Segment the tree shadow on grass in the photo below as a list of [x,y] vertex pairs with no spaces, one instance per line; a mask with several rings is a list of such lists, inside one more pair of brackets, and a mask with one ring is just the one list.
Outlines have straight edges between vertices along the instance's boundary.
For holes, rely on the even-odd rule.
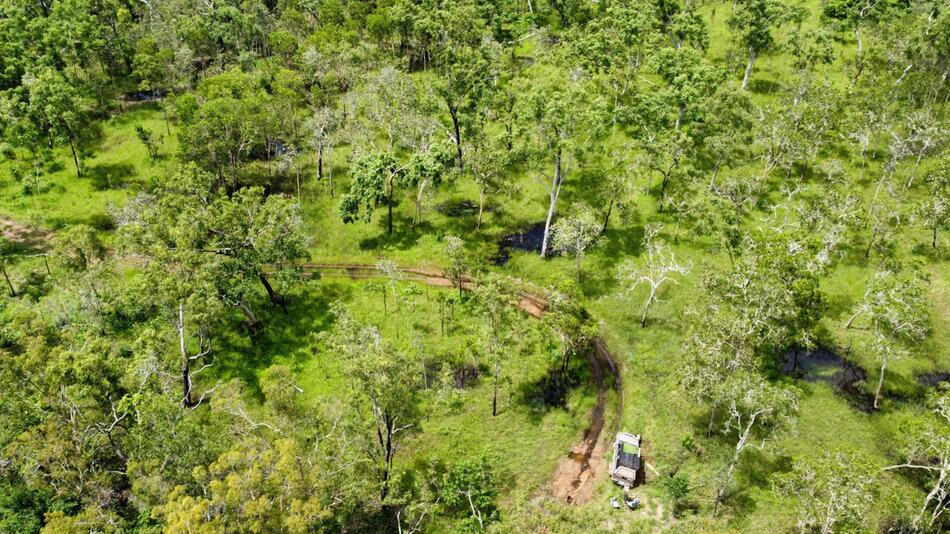
[[950,260],[950,248],[940,242],[946,240],[943,235],[938,234],[938,245],[936,248],[932,246],[929,235],[927,236],[928,241],[919,243],[913,247],[912,252],[927,259],[930,263],[944,262]]
[[742,486],[753,485],[760,488],[767,488],[771,482],[771,477],[777,473],[786,473],[792,470],[792,457],[785,455],[773,455],[761,449],[755,448],[748,448],[744,453],[737,469],[737,479],[741,481]]
[[637,256],[641,253],[644,230],[642,226],[636,225],[607,230],[594,251],[585,260],[582,264],[583,276],[581,286],[585,295],[592,298],[601,297],[617,289],[616,269],[625,257]]
[[748,86],[750,92],[758,94],[768,94],[780,91],[783,89],[783,84],[775,80],[762,77],[764,73],[755,73],[752,79],[750,79]]
[[412,218],[394,214],[393,221],[393,234],[388,234],[388,220],[384,212],[378,219],[377,226],[381,232],[375,236],[361,239],[359,243],[360,250],[379,250],[389,248],[394,248],[400,250],[407,250],[415,246],[421,237],[427,233],[432,233],[435,229],[431,223],[424,220],[412,227]]
[[589,384],[594,387],[586,358],[581,355],[576,355],[571,358],[566,371],[562,373],[559,367],[550,367],[544,375],[534,380],[528,381],[520,384],[512,398],[513,404],[526,408],[530,420],[537,425],[548,412],[554,409],[565,409],[567,405],[567,400],[571,392],[577,388]]
[[854,298],[844,292],[833,293],[829,292],[825,292],[822,296],[827,307],[826,317],[832,318],[841,317],[841,322],[845,322],[848,314],[853,311],[855,303]]
[[135,167],[128,163],[98,163],[85,168],[84,173],[84,177],[88,178],[91,184],[95,190],[100,191],[120,188],[125,186],[129,178],[133,176],[135,172]]
[[331,312],[331,303],[345,297],[347,292],[338,285],[321,283],[317,287],[309,286],[291,296],[286,316],[279,306],[272,305],[264,299],[260,299],[258,315],[259,323],[254,332],[248,332],[244,323],[236,313],[227,329],[231,334],[220,342],[214,367],[214,374],[221,379],[240,378],[252,393],[259,396],[258,372],[277,362],[285,363],[298,372],[305,362],[314,356],[313,334],[328,330],[335,320]]

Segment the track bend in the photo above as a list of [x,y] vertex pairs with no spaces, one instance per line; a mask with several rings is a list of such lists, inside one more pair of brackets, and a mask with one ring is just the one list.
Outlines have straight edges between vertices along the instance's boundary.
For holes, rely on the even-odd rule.
[[[585,355],[598,388],[597,402],[590,413],[588,425],[581,439],[559,463],[554,474],[551,491],[555,497],[565,502],[579,505],[587,502],[593,497],[595,482],[607,471],[610,436],[604,435],[605,415],[609,375],[613,377],[613,386],[617,392],[617,414],[622,413],[622,381],[616,362],[607,348],[603,339],[599,336],[594,339],[593,347]],[[305,275],[319,272],[321,276],[334,276],[355,279],[375,279],[383,276],[375,266],[366,264],[326,263],[309,263],[302,265]],[[534,318],[541,318],[547,307],[547,299],[541,295],[539,290],[522,281],[517,280],[520,287],[518,307]],[[453,287],[454,282],[437,270],[421,267],[402,267],[398,269],[404,280],[414,281],[437,287]],[[462,289],[468,291],[474,288],[474,281],[467,277],[462,280]]]

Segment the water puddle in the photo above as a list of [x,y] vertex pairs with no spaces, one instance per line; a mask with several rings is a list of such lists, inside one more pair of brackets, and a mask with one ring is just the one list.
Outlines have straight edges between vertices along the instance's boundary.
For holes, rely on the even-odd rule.
[[873,411],[873,396],[866,392],[861,386],[867,380],[867,374],[865,370],[824,347],[811,350],[797,348],[787,351],[782,367],[782,373],[811,383],[824,382],[830,385],[847,399],[852,406],[864,412],[869,413]]
[[512,250],[516,250],[540,253],[543,241],[544,231],[544,222],[536,223],[521,231],[503,236],[499,241],[497,254],[493,260],[496,265],[503,265],[509,261]]
[[950,373],[946,372],[940,373],[927,373],[916,376],[918,383],[926,387],[935,387],[944,382],[950,382]]

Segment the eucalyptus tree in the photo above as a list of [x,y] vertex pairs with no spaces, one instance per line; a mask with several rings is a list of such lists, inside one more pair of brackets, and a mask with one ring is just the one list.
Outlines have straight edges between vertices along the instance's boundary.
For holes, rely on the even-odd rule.
[[393,235],[393,212],[396,201],[397,187],[416,187],[414,225],[421,217],[421,203],[425,189],[438,183],[444,171],[444,164],[438,159],[438,155],[430,152],[413,154],[406,163],[401,163],[392,152],[370,152],[359,157],[351,168],[350,190],[341,196],[338,212],[344,223],[352,223],[361,218],[365,221],[369,221],[374,210],[381,204],[385,204],[387,209],[387,233]]
[[693,222],[692,227],[697,234],[716,237],[722,249],[726,250],[730,262],[730,266],[735,267],[737,255],[741,253],[741,248],[745,235],[742,225],[746,213],[742,202],[727,195],[713,194],[705,198],[698,198],[695,202],[695,207],[691,210]]
[[844,451],[825,451],[805,459],[799,459],[794,463],[790,472],[776,475],[772,480],[773,487],[782,494],[793,497],[797,502],[798,517],[797,526],[802,531],[815,531],[826,534],[854,529],[861,530],[865,525],[866,512],[873,504],[877,495],[878,469],[874,462],[863,453]]
[[122,225],[131,250],[158,262],[174,264],[183,262],[191,269],[207,273],[217,286],[217,300],[242,310],[251,326],[258,322],[248,303],[254,285],[259,283],[266,291],[271,302],[287,311],[287,298],[278,292],[296,283],[301,275],[297,262],[306,256],[306,240],[302,233],[298,209],[294,202],[281,196],[265,196],[262,188],[242,188],[229,197],[223,190],[213,190],[214,177],[192,165],[185,167],[166,184],[156,199],[141,199],[127,208]]
[[254,75],[232,70],[203,80],[195,92],[182,95],[176,99],[177,114],[180,119],[179,151],[183,160],[197,164],[206,171],[214,173],[219,183],[225,183],[232,189],[239,187],[244,166],[250,161],[253,154],[263,154],[269,159],[276,154],[276,142],[280,134],[276,130],[275,117],[268,112],[270,98]]
[[871,277],[866,284],[866,289],[862,299],[857,305],[854,313],[845,325],[846,329],[851,327],[859,316],[867,316],[875,330],[892,339],[903,338],[909,341],[918,341],[925,337],[929,327],[929,317],[926,284],[928,280],[925,274],[915,268],[902,269],[898,266],[880,270]]
[[33,316],[31,325],[21,324],[28,317],[20,316],[17,332],[9,331],[10,340],[15,343],[3,356],[11,379],[2,376],[4,388],[12,387],[7,394],[16,399],[22,421],[4,428],[5,466],[32,487],[41,490],[55,498],[70,499],[81,509],[97,510],[96,505],[104,505],[120,512],[126,510],[117,493],[129,484],[127,473],[129,459],[126,441],[135,422],[128,415],[128,384],[124,379],[124,359],[118,355],[119,349],[107,338],[75,328],[61,330],[39,316]]
[[300,166],[301,152],[295,145],[286,145],[278,152],[278,172],[284,175],[292,174],[295,180],[295,188],[298,207],[301,202],[301,195]]
[[887,22],[896,9],[900,9],[900,4],[881,0],[834,0],[825,3],[822,8],[822,15],[837,30],[852,30],[856,40],[856,67],[854,77],[855,81],[860,77],[865,67],[864,30],[873,25]]
[[417,431],[421,415],[419,392],[423,385],[421,378],[408,355],[394,348],[382,338],[377,329],[362,325],[345,311],[338,308],[336,325],[326,338],[329,345],[342,356],[347,373],[351,380],[351,393],[360,409],[368,408],[370,417],[367,422],[368,440],[371,444],[366,453],[376,473],[378,484],[380,501],[385,501],[389,494],[395,456],[402,446],[404,436]]
[[[237,530],[281,532],[305,532],[322,522],[329,515],[327,496],[321,491],[326,473],[316,467],[316,450],[292,438],[281,437],[274,439],[245,439],[235,442],[222,454],[207,466],[200,466],[194,486],[179,485],[167,497],[167,501],[155,512],[163,519],[164,530],[170,534],[181,534],[213,531],[224,525]],[[256,473],[261,476],[241,476],[247,473]]]
[[446,506],[453,510],[469,516],[469,520],[466,525],[477,526],[478,530],[483,530],[490,522],[499,519],[497,511],[498,487],[498,476],[489,458],[483,455],[470,460],[463,460],[451,466],[444,475],[440,485],[441,496]]
[[64,142],[69,146],[77,176],[82,177],[81,155],[82,151],[81,143],[86,140],[89,122],[80,91],[58,71],[52,68],[46,67],[24,77],[24,84],[28,92],[27,112],[29,119],[37,130],[46,134],[50,148],[54,145],[54,141]]
[[833,63],[836,57],[833,45],[833,37],[828,30],[822,28],[805,30],[799,27],[795,27],[789,32],[788,44],[793,60],[793,66],[799,70],[800,76],[809,76],[820,65],[829,65]]
[[[147,91],[155,95],[163,96],[164,92],[174,88],[174,50],[168,47],[160,48],[152,36],[147,36],[138,40],[136,44],[136,52],[133,58],[132,67],[132,75],[140,80],[138,88],[143,91]],[[170,134],[170,126],[166,107],[162,96],[161,109],[166,128],[166,134]]]
[[582,157],[589,144],[597,138],[605,123],[602,103],[596,94],[592,92],[589,82],[578,72],[569,73],[557,67],[546,66],[544,76],[524,87],[525,97],[518,103],[522,119],[530,125],[530,135],[533,146],[535,163],[543,168],[553,164],[550,176],[541,176],[550,182],[547,187],[548,205],[540,256],[545,257],[548,253],[552,223],[563,184],[570,177],[570,165]]
[[717,388],[715,394],[726,408],[727,414],[722,430],[725,435],[734,435],[736,440],[733,455],[726,469],[720,486],[716,494],[714,515],[717,515],[733,477],[734,471],[746,449],[754,444],[752,440],[757,437],[764,442],[775,436],[777,432],[791,425],[798,410],[798,392],[792,389],[770,384],[755,372],[736,372],[731,375]]
[[639,2],[634,4],[616,3],[609,4],[604,15],[593,20],[582,28],[572,28],[567,34],[559,52],[563,63],[579,65],[590,74],[595,84],[605,89],[611,98],[610,106],[615,126],[618,118],[622,116],[636,90],[636,73],[647,61],[662,38],[653,2]]
[[747,64],[741,85],[742,89],[746,89],[750,80],[755,62],[760,55],[769,51],[775,46],[775,39],[772,32],[779,29],[782,25],[796,15],[803,17],[805,13],[797,13],[780,0],[737,0],[734,4],[734,10],[727,22],[734,33],[734,37],[738,44],[747,50],[748,54]]
[[484,346],[492,362],[493,374],[492,416],[497,416],[498,393],[502,362],[510,351],[515,321],[513,306],[517,299],[517,292],[512,282],[508,279],[500,275],[489,275],[479,280],[474,292],[476,309],[484,322]]
[[694,174],[694,169],[690,163],[693,150],[693,141],[685,132],[677,130],[664,130],[641,143],[644,153],[643,162],[651,172],[647,187],[648,189],[652,187],[653,176],[652,171],[660,174],[659,204],[658,211],[662,212],[669,206],[670,189],[682,188],[688,185]]
[[637,184],[637,180],[643,172],[644,162],[643,157],[632,157],[633,149],[632,145],[610,153],[609,162],[605,166],[593,168],[594,176],[597,180],[596,189],[596,194],[598,201],[607,206],[602,208],[603,216],[603,223],[600,230],[600,235],[607,231],[611,216],[616,208],[624,221],[636,213],[636,198],[641,189]]
[[939,530],[948,526],[944,513],[950,504],[950,436],[950,391],[945,386],[929,394],[928,403],[931,413],[929,419],[915,422],[911,431],[903,434],[909,438],[902,451],[906,461],[901,464],[889,466],[885,470],[907,470],[922,474],[929,490],[919,511],[913,521],[913,527],[918,528],[929,511],[928,527]]
[[588,348],[591,341],[596,334],[596,327],[586,309],[571,295],[562,291],[556,289],[548,291],[547,297],[547,306],[541,320],[542,328],[555,340],[560,344],[558,348],[561,355],[559,373],[563,377],[567,371],[572,356]]
[[674,129],[678,131],[686,120],[699,113],[709,97],[713,95],[724,81],[725,75],[721,68],[715,65],[699,51],[691,47],[665,48],[658,52],[654,59],[657,72],[664,81],[663,97],[673,106],[676,114]]
[[483,137],[477,137],[472,141],[471,148],[467,149],[466,165],[473,178],[479,193],[478,208],[476,219],[476,230],[480,229],[482,223],[486,200],[494,196],[510,190],[512,186],[506,173],[506,167],[511,158],[509,154],[505,152],[503,147],[497,145],[490,139]]
[[943,229],[950,228],[950,171],[950,165],[943,163],[943,168],[927,177],[928,193],[919,201],[915,213],[918,220],[932,233],[931,246],[936,248],[938,241],[938,232]]
[[874,333],[873,339],[865,345],[865,350],[880,363],[879,375],[873,398],[873,409],[879,409],[879,404],[882,397],[882,393],[885,377],[885,373],[888,363],[903,359],[907,356],[907,351],[895,343],[893,339],[878,331]]
[[730,166],[744,161],[748,154],[753,141],[754,107],[747,93],[740,91],[729,85],[722,85],[708,100],[706,111],[690,134],[702,140],[699,144],[705,152],[709,154],[713,162],[708,191],[713,191],[719,173],[723,165]]
[[689,273],[689,268],[678,263],[672,252],[667,252],[665,247],[661,240],[657,238],[661,228],[656,225],[649,225],[645,230],[642,244],[646,257],[642,266],[637,266],[635,262],[629,260],[621,266],[618,275],[618,279],[628,294],[641,285],[646,284],[649,290],[647,298],[644,304],[640,322],[641,327],[645,327],[649,310],[658,299],[659,290],[668,283],[677,283],[675,275],[685,276]]
[[308,142],[310,146],[315,152],[317,160],[317,180],[322,181],[324,177],[324,160],[327,159],[328,175],[327,188],[331,198],[333,194],[332,167],[330,156],[342,126],[342,122],[338,112],[334,108],[326,106],[314,111],[313,115],[304,122],[304,130],[309,133]]
[[791,346],[812,346],[824,301],[819,285],[820,275],[826,267],[822,261],[820,243],[803,235],[785,236],[773,233],[747,235],[742,241],[733,268],[728,271],[706,270],[701,282],[696,303],[687,309],[689,334],[682,348],[687,357],[680,372],[681,382],[692,397],[710,408],[708,432],[712,432],[717,418],[728,405],[717,395],[718,387],[737,371],[757,372],[764,363]]
[[903,273],[885,269],[877,272],[869,281],[863,299],[845,326],[848,329],[860,315],[869,316],[875,336],[872,342],[868,344],[867,350],[880,361],[880,374],[874,397],[874,409],[878,408],[888,362],[903,356],[905,351],[895,344],[899,341],[920,342],[927,334],[930,327],[930,318],[925,285],[926,277],[916,269],[908,269]]
[[436,70],[440,73],[435,82],[435,92],[444,103],[451,119],[453,139],[456,151],[456,165],[460,171],[463,167],[463,133],[471,133],[479,126],[478,112],[480,102],[497,85],[497,75],[494,71],[500,51],[498,44],[483,40],[483,32],[480,28],[481,21],[471,5],[450,3],[456,10],[444,10],[443,42],[436,54]]
[[[365,129],[373,133],[360,140],[377,152],[411,148],[418,148],[420,138],[431,136],[436,127],[436,123],[427,112],[432,111],[435,105],[431,96],[424,93],[410,75],[392,66],[386,66],[366,76],[366,80],[356,94],[358,109],[358,122]],[[385,147],[378,146],[377,137],[382,137],[386,143]]]
[[474,267],[471,255],[465,248],[465,243],[459,236],[449,235],[444,238],[444,242],[443,253],[446,263],[444,270],[445,275],[458,290],[460,299],[461,297],[468,277],[472,272]]
[[666,34],[672,46],[679,49],[685,45],[704,50],[708,45],[708,30],[704,21],[697,11],[697,5],[688,1],[681,2],[678,0],[660,0],[648,3],[655,5],[658,19],[662,32]]
[[375,264],[375,269],[385,277],[385,284],[382,290],[384,293],[384,313],[386,305],[386,297],[385,293],[388,289],[392,293],[393,301],[393,306],[396,311],[399,307],[399,303],[397,287],[399,282],[402,278],[403,274],[394,261],[387,259],[380,259]]
[[599,222],[592,208],[585,204],[575,204],[570,215],[563,216],[552,226],[552,246],[554,250],[561,253],[573,255],[575,259],[577,281],[581,282],[581,262],[588,249],[594,245],[601,234]]
[[910,156],[915,157],[914,166],[906,185],[908,189],[912,186],[916,178],[918,169],[924,156],[939,150],[948,136],[948,131],[934,115],[927,111],[919,111],[910,114],[905,120],[908,136],[906,140],[907,146]]

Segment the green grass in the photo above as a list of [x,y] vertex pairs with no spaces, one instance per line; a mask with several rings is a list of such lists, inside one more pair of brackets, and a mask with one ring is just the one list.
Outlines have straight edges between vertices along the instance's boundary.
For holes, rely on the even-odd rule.
[[[67,146],[56,147],[53,152],[55,159],[53,170],[39,178],[40,194],[24,194],[24,184],[15,181],[12,170],[17,161],[0,162],[0,217],[45,229],[55,229],[74,224],[89,224],[102,227],[108,219],[109,206],[119,207],[136,191],[151,180],[172,173],[177,166],[174,157],[177,151],[177,139],[172,129],[172,135],[165,135],[165,126],[160,110],[154,105],[140,105],[101,123],[102,136],[91,148],[93,155],[82,162],[83,178],[78,178]],[[158,159],[152,162],[145,147],[135,135],[135,125],[140,125],[152,131],[155,137],[163,136]]]
[[549,482],[537,473],[553,473],[558,461],[566,455],[587,424],[587,414],[593,406],[597,393],[587,379],[583,361],[573,363],[584,383],[570,392],[564,407],[546,406],[533,400],[538,382],[548,374],[553,360],[539,342],[541,331],[538,322],[522,313],[513,327],[519,333],[517,345],[509,347],[502,369],[498,417],[491,416],[492,380],[490,362],[475,349],[480,324],[467,299],[455,305],[454,320],[447,307],[447,330],[441,333],[437,295],[457,296],[454,290],[427,286],[409,281],[396,284],[402,296],[396,309],[391,296],[385,313],[380,294],[370,289],[366,282],[333,277],[311,282],[292,299],[288,316],[273,308],[264,308],[259,315],[266,326],[254,337],[242,332],[237,323],[226,347],[219,351],[210,381],[239,377],[255,391],[259,374],[270,365],[283,364],[294,370],[305,401],[313,406],[329,398],[345,401],[351,386],[344,370],[344,363],[315,336],[332,328],[331,304],[340,303],[360,321],[377,327],[385,338],[406,350],[412,350],[411,338],[422,341],[428,360],[472,362],[481,370],[477,381],[462,388],[433,386],[425,397],[426,415],[419,428],[397,456],[397,469],[419,468],[430,461],[448,462],[488,454],[506,484],[500,492],[502,513],[523,504]]
[[[643,434],[645,459],[662,476],[675,471],[687,474],[692,482],[691,501],[708,517],[716,484],[734,445],[722,437],[704,437],[707,409],[691,401],[679,387],[676,371],[682,362],[684,312],[696,298],[696,276],[701,270],[728,265],[724,252],[683,230],[676,236],[671,219],[657,213],[653,196],[641,197],[636,218],[624,225],[614,218],[609,231],[583,262],[584,279],[577,286],[622,369],[624,386],[619,428]],[[902,421],[919,412],[924,389],[916,383],[917,374],[950,370],[950,268],[946,251],[931,251],[927,234],[910,223],[898,239],[897,257],[924,262],[930,277],[933,329],[926,340],[912,348],[910,356],[889,365],[883,412],[871,416],[857,411],[827,384],[793,381],[804,393],[797,425],[760,450],[750,452],[743,458],[733,493],[720,520],[683,518],[702,531],[783,532],[794,523],[792,503],[769,490],[768,476],[789,469],[793,460],[831,449],[857,449],[882,465],[897,463]],[[581,430],[594,395],[582,387],[570,397],[567,408],[539,413],[520,403],[514,391],[545,373],[546,356],[529,350],[526,358],[512,359],[505,369],[510,380],[500,416],[490,417],[490,382],[484,378],[472,388],[454,392],[450,400],[435,407],[400,461],[404,467],[426,458],[448,458],[484,450],[500,460],[511,486],[504,494],[505,510],[541,510],[531,500],[545,488],[557,462]],[[335,214],[340,194],[346,187],[345,146],[333,154],[336,196],[331,199],[306,167],[303,200],[304,222],[313,242],[310,251],[312,261],[370,263],[383,256],[406,266],[442,266],[442,235],[457,234],[484,257],[493,253],[501,236],[542,220],[547,206],[544,187],[530,172],[513,172],[514,192],[491,201],[481,230],[476,231],[474,216],[453,219],[433,209],[444,203],[478,198],[467,178],[441,189],[428,203],[424,220],[414,229],[409,226],[413,207],[408,194],[400,195],[393,236],[386,235],[384,210],[377,210],[369,223],[343,224]],[[175,171],[175,129],[160,148],[164,159],[151,163],[133,131],[137,123],[161,133],[165,128],[157,107],[141,106],[103,123],[103,138],[85,165],[88,176],[77,180],[65,150],[57,150],[60,168],[42,178],[48,190],[28,197],[10,175],[10,162],[0,164],[0,217],[51,229],[78,223],[94,223],[114,204],[120,204],[140,186]],[[329,304],[343,300],[361,319],[379,326],[388,339],[410,328],[402,314],[395,320],[382,314],[377,295],[368,293],[362,283],[328,279],[306,287],[295,299],[288,319],[272,309],[262,315],[268,326],[253,343],[246,336],[234,334],[217,369],[220,377],[239,377],[254,386],[260,371],[275,362],[292,366],[310,402],[337,394],[345,378],[338,363],[310,335],[330,328]],[[870,333],[859,325],[846,331],[842,326],[882,259],[875,255],[865,261],[861,242],[855,242],[821,285],[830,309],[822,323],[828,345],[852,348],[849,358],[867,370],[872,383],[878,364],[860,349]],[[667,222],[664,235],[681,261],[691,265],[693,275],[665,289],[645,329],[637,324],[645,288],[623,296],[614,277],[621,261],[640,255],[643,224],[656,221]],[[448,337],[440,336],[433,301],[419,295],[413,321],[435,352],[464,351],[475,322],[461,306]],[[516,252],[502,271],[540,285],[573,284],[573,260]],[[757,104],[777,104],[776,94],[795,78],[786,54],[765,55],[758,61],[751,88]],[[589,525],[614,524],[632,529],[657,523],[648,517],[656,508],[618,516],[604,504],[618,490],[604,479],[593,502],[572,514],[590,519]],[[731,3],[712,3],[700,8],[710,23],[710,56],[725,63],[731,47],[726,21]],[[882,477],[882,501],[915,507],[924,494],[907,479],[889,473]],[[835,45],[840,58],[821,72],[839,86],[848,83],[846,62],[853,58],[853,43],[847,39]],[[560,214],[589,193],[570,177],[559,202]],[[637,490],[661,503],[665,498],[659,482]],[[891,505],[869,510],[869,526],[878,527]],[[869,165],[864,194],[869,194],[880,160]],[[766,227],[767,213],[753,213],[748,227]],[[726,63],[733,80],[741,78],[742,61]],[[805,26],[816,26],[818,1],[807,2],[812,14]],[[849,160],[831,150],[848,149],[843,143],[820,156]],[[682,446],[687,435],[698,445],[692,452]],[[730,171],[737,175],[759,169],[741,168]]]

